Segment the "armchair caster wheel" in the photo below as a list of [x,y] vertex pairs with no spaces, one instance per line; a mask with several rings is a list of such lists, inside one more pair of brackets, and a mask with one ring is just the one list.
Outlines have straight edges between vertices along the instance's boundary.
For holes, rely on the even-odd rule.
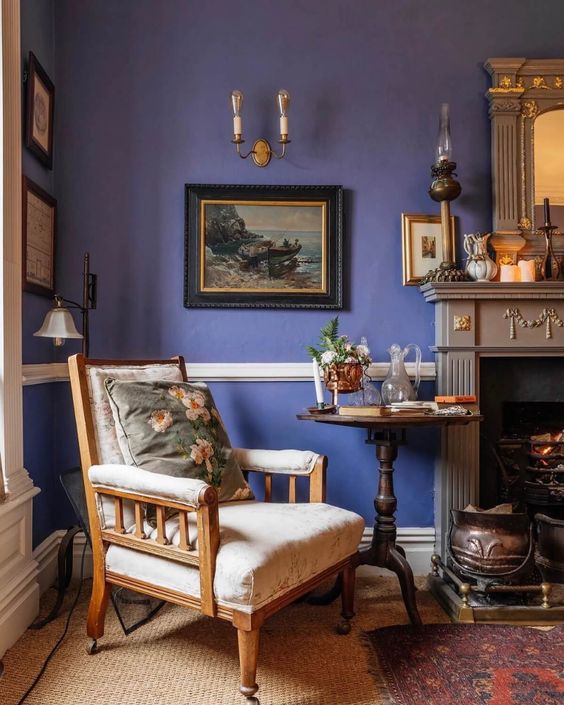
[[350,621],[346,620],[343,620],[342,622],[338,624],[336,628],[336,632],[340,635],[346,635],[350,634],[351,630],[351,625]]
[[253,696],[246,698],[246,704],[249,705],[260,705],[259,699]]
[[86,651],[88,655],[93,655],[97,653],[98,649],[97,640],[93,639],[92,638],[86,648]]

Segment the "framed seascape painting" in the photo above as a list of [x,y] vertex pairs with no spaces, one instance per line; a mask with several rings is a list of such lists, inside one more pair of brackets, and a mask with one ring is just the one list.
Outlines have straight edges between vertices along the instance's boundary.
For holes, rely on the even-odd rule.
[[342,309],[343,190],[341,186],[252,186],[187,184],[185,207],[185,274],[184,303],[186,307],[247,307]]
[[[403,285],[419,285],[421,281],[429,271],[439,267],[444,258],[442,238],[441,219],[439,215],[409,214],[402,213],[402,244],[403,266]],[[454,253],[454,217],[451,217],[452,253]]]

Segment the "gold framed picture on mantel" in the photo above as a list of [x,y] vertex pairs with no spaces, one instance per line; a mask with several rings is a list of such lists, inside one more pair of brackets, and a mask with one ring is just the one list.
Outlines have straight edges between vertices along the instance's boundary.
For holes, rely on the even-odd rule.
[[[441,219],[439,215],[412,214],[401,213],[402,229],[403,286],[409,285],[418,286],[429,271],[438,268],[444,259],[441,226]],[[452,216],[450,229],[452,241],[451,245],[453,254],[455,253],[454,216]]]

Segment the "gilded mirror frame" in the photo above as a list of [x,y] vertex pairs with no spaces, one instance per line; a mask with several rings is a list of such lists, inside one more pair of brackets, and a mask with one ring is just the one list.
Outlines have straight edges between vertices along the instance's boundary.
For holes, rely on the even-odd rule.
[[[489,104],[489,114],[491,122],[491,147],[493,210],[492,243],[498,263],[515,263],[523,257],[539,258],[544,250],[544,241],[537,233],[534,212],[534,155],[535,121],[542,114],[557,109],[564,109],[564,59],[489,58],[484,65],[491,77],[492,85],[485,94]],[[556,234],[553,241],[556,256],[564,257],[564,235]],[[564,223],[556,223],[559,227],[558,233],[564,232]]]

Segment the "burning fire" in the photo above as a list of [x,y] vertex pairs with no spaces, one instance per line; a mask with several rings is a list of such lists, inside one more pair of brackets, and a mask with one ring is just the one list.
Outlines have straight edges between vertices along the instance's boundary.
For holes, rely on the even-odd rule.
[[550,455],[558,450],[558,445],[564,442],[564,431],[558,432],[549,432],[531,436],[530,439],[535,453],[539,455],[546,456]]

